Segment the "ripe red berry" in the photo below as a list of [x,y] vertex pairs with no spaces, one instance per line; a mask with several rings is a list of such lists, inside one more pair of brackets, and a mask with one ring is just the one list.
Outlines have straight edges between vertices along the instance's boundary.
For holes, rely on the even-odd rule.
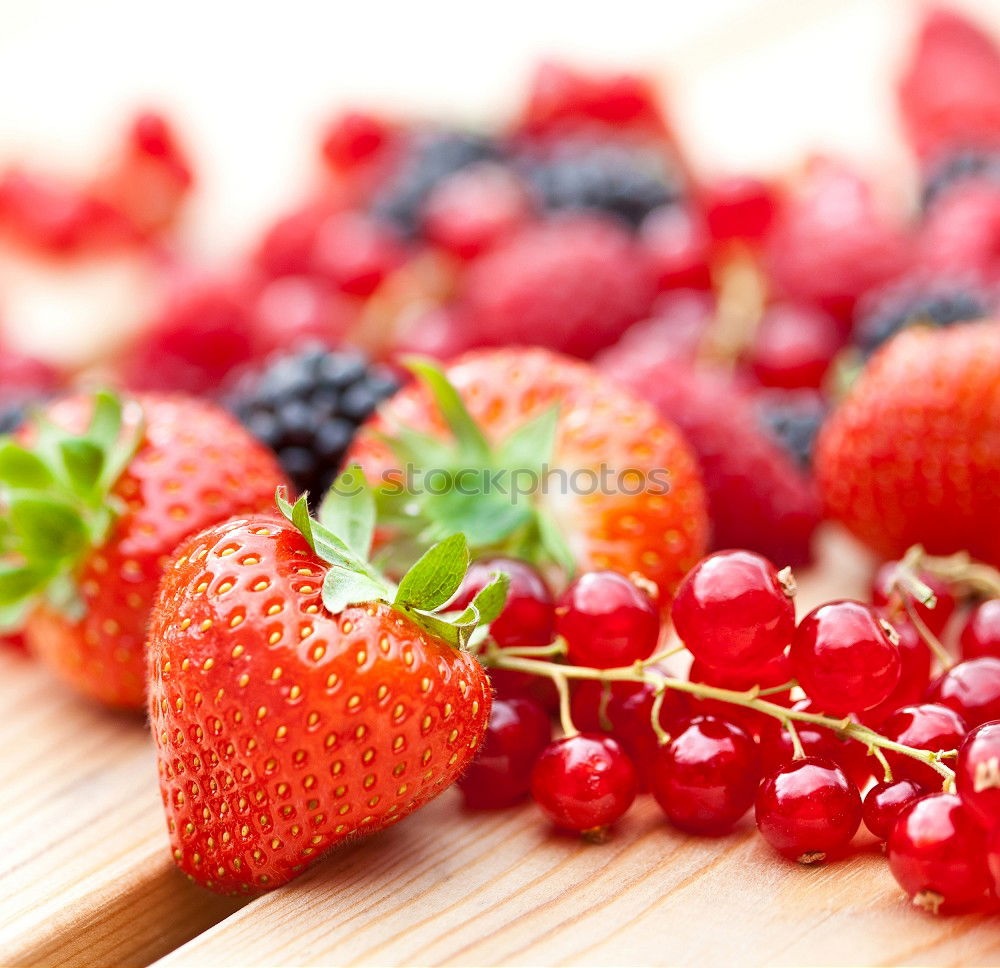
[[[941,752],[959,748],[967,732],[965,721],[952,709],[938,704],[925,703],[904,707],[885,720],[880,727],[882,734],[891,740],[917,749]],[[898,753],[886,752],[886,756],[896,777],[912,779],[931,790],[941,787],[942,777],[935,770],[913,758]]]
[[888,859],[893,875],[916,906],[930,913],[953,913],[975,907],[985,900],[990,888],[990,879],[986,862],[986,835],[956,795],[934,792],[903,808],[888,839]]
[[461,259],[470,259],[482,253],[527,220],[530,214],[530,206],[525,189],[507,169],[489,162],[457,171],[433,188],[423,207],[423,229],[427,238],[447,252]]
[[994,895],[1000,896],[1000,825],[996,825],[987,837],[987,865],[992,879]]
[[[916,576],[933,591],[936,599],[935,607],[931,608],[914,600],[913,605],[916,612],[934,634],[940,636],[955,610],[957,602],[954,592],[948,584],[938,577],[928,572],[921,572]],[[906,613],[901,593],[892,587],[898,562],[890,561],[883,564],[877,571],[873,581],[872,592],[872,600],[875,605],[885,607],[890,615],[889,622]]]
[[639,233],[640,244],[646,254],[659,292],[681,289],[690,290],[709,290],[711,286],[711,238],[702,219],[690,209],[676,205],[667,205],[653,210],[642,222]]
[[756,797],[756,819],[759,830],[771,846],[781,854],[805,864],[816,863],[845,852],[860,824],[862,816],[862,805],[859,791],[838,765],[825,758],[810,757],[793,761],[765,779]]
[[499,617],[490,626],[491,635],[499,646],[509,648],[539,647],[548,645],[554,640],[555,606],[551,591],[540,573],[527,562],[510,558],[493,558],[476,561],[470,567],[455,599],[449,607],[463,610],[481,589],[489,584],[496,572],[504,572],[511,578],[505,606]]
[[931,678],[931,652],[912,622],[903,614],[890,620],[883,609],[877,609],[895,630],[899,638],[898,649],[901,665],[899,681],[889,696],[881,703],[864,713],[862,719],[869,724],[877,724],[903,706],[919,702],[923,698]]
[[807,305],[777,304],[766,310],[760,321],[754,343],[748,361],[751,371],[762,386],[788,389],[817,388],[821,386],[832,361],[843,343],[840,326],[833,318]]
[[975,607],[969,615],[960,635],[960,642],[962,657],[967,660],[988,656],[1000,657],[1000,598],[986,600]]
[[982,725],[970,732],[961,746],[955,766],[957,791],[964,804],[983,826],[987,830],[1000,826],[1000,720]]
[[727,833],[751,806],[760,780],[760,760],[754,741],[738,726],[713,716],[698,716],[666,746],[657,750],[649,769],[650,791],[673,825],[688,832],[710,835]]
[[863,821],[868,830],[880,840],[886,841],[902,809],[915,800],[925,795],[927,791],[914,781],[907,779],[896,779],[880,782],[873,786],[864,797],[863,808]]
[[706,188],[704,202],[707,221],[714,239],[723,242],[739,239],[745,241],[758,242],[764,238],[773,223],[778,204],[774,188],[760,179],[750,176],[730,176],[716,181]]
[[381,153],[390,142],[393,134],[391,125],[385,120],[367,112],[348,111],[333,121],[325,131],[320,149],[326,162],[337,171],[349,172],[358,167],[368,164]]
[[948,706],[959,714],[970,729],[988,721],[1000,719],[1000,658],[988,656],[963,662],[953,667],[931,684],[926,695],[928,701]]
[[[658,738],[652,726],[652,711],[657,691],[650,684],[619,683],[626,688],[613,689],[607,705],[607,715],[612,727],[612,733],[619,741],[634,763],[641,782],[644,786],[649,786],[649,776],[655,756],[660,747]],[[687,695],[676,690],[666,690],[659,712],[659,724],[669,735],[674,735],[686,725],[690,717],[691,704]]]
[[584,573],[573,582],[560,598],[556,611],[556,631],[566,640],[568,661],[573,664],[604,668],[624,666],[652,655],[659,637],[659,611],[648,593],[620,573],[608,571]]
[[672,608],[672,618],[678,635],[698,660],[717,668],[737,667],[749,671],[759,669],[783,653],[794,632],[794,607],[791,597],[794,586],[765,558],[753,552],[735,550],[718,552],[704,559],[689,572],[678,589]]
[[331,215],[317,231],[312,257],[312,269],[321,278],[328,281],[341,291],[350,295],[365,297],[370,296],[388,275],[402,264],[405,254],[399,241],[391,230],[368,216],[348,212]]
[[872,607],[851,600],[842,600],[820,606],[803,618],[794,634],[789,655],[794,673],[802,687],[819,708],[832,715],[863,712],[883,702],[898,684],[901,672],[901,663],[896,646],[889,638],[898,638]]
[[591,734],[579,734],[556,740],[542,752],[534,767],[531,780],[531,796],[555,824],[563,829],[596,834],[622,817],[631,805],[637,792],[637,778],[633,764],[616,740],[608,736]]
[[551,722],[544,708],[536,700],[524,696],[494,700],[483,743],[475,759],[458,783],[468,806],[479,809],[489,809],[509,806],[528,794],[530,787],[532,769],[542,751],[551,741]]

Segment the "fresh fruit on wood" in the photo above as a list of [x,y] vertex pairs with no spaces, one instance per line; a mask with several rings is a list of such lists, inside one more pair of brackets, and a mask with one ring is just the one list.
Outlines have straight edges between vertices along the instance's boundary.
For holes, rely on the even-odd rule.
[[838,519],[867,544],[887,556],[898,557],[912,544],[921,543],[933,554],[963,550],[990,564],[1000,563],[1000,505],[996,500],[1000,459],[1000,325],[991,321],[956,325],[944,330],[912,329],[900,334],[875,356],[821,432],[814,465],[828,513]]
[[399,544],[403,535],[439,537],[461,529],[474,549],[498,550],[571,573],[574,569],[611,569],[626,575],[638,573],[658,587],[661,606],[667,603],[677,582],[704,551],[707,527],[703,492],[694,460],[679,433],[647,404],[601,377],[589,366],[537,348],[471,352],[442,372],[426,362],[414,365],[419,379],[382,406],[378,418],[360,433],[347,459],[360,463],[369,481],[380,486],[380,527]]
[[76,396],[56,401],[16,437],[0,440],[0,494],[5,508],[0,589],[0,617],[10,626],[22,625],[31,649],[63,679],[82,693],[111,706],[138,710],[144,702],[145,665],[143,643],[151,603],[167,557],[183,538],[223,518],[268,510],[275,487],[284,480],[274,458],[231,418],[212,404],[188,398],[144,395],[126,402],[101,392],[94,397]]
[[470,559],[464,538],[457,534],[432,547],[394,587],[366,561],[376,518],[368,491],[354,485],[361,477],[348,472],[322,503],[317,521],[309,517],[305,496],[291,507],[279,493],[278,504],[285,518],[249,516],[219,524],[183,543],[167,566],[149,625],[149,710],[174,858],[183,872],[217,892],[251,892],[278,887],[315,862],[331,846],[398,821],[445,789],[468,767],[487,730],[492,695],[486,671],[466,648],[478,623],[493,620],[503,607],[507,578],[499,573],[460,615],[437,612],[458,591]]

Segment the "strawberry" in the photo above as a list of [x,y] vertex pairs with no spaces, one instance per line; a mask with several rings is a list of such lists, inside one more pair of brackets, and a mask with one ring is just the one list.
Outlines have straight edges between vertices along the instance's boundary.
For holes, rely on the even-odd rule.
[[370,482],[378,482],[387,553],[405,552],[406,540],[463,531],[474,548],[528,559],[543,565],[640,573],[659,588],[664,604],[687,569],[704,553],[707,528],[705,498],[693,455],[674,426],[660,417],[650,405],[597,374],[591,366],[541,349],[511,349],[470,352],[442,371],[425,361],[411,364],[420,379],[384,404],[376,421],[361,431],[347,459],[359,462]]
[[368,491],[342,485],[354,476],[338,480],[313,521],[302,498],[291,508],[280,494],[277,502],[286,519],[250,516],[220,524],[183,543],[166,569],[149,627],[149,709],[174,859],[196,882],[221,893],[260,891],[284,884],[321,857],[331,846],[398,821],[445,789],[468,767],[483,738],[492,702],[486,671],[469,651],[476,622],[494,619],[504,605],[507,579],[498,575],[453,622],[434,612],[457,592],[470,559],[464,536],[457,534],[430,549],[394,589],[367,561],[375,510]]
[[141,396],[124,407],[117,398],[102,393],[93,398],[71,397],[53,403],[46,417],[30,422],[17,439],[0,438],[0,498],[6,511],[0,549],[0,621],[13,628],[22,625],[30,648],[78,691],[110,706],[139,709],[144,701],[144,637],[149,609],[166,557],[183,538],[223,518],[271,508],[273,490],[284,479],[273,457],[231,418],[210,404],[181,397]]
[[893,339],[876,354],[821,432],[814,464],[827,510],[860,538],[887,557],[899,557],[911,544],[922,543],[932,554],[966,550],[976,558],[1000,565],[1000,362],[1000,326],[996,321],[956,324],[946,329],[910,328]]

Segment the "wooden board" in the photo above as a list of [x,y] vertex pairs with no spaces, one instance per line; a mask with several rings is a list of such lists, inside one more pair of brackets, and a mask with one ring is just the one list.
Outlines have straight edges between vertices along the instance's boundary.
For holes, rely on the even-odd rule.
[[178,873],[169,859],[151,744],[141,719],[108,714],[69,694],[40,668],[21,657],[0,653],[0,707],[3,711],[0,752],[0,963],[33,965],[146,964],[233,911],[237,904],[202,893]]

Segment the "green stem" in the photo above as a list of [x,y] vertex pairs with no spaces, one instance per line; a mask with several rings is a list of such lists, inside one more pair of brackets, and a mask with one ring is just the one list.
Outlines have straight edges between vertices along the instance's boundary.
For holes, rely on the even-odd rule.
[[869,747],[903,755],[924,763],[940,774],[946,785],[954,781],[954,772],[941,761],[950,754],[913,748],[896,742],[849,718],[838,719],[802,710],[790,709],[760,698],[758,691],[740,692],[666,676],[655,670],[647,669],[642,662],[626,667],[603,669],[559,664],[514,656],[495,647],[489,647],[483,657],[486,665],[515,670],[552,679],[560,689],[561,706],[565,707],[563,719],[570,722],[567,681],[571,679],[586,679],[607,682],[633,682],[651,684],[656,690],[671,689],[705,699],[711,699],[738,705],[773,717],[781,723],[802,722],[826,728]]

